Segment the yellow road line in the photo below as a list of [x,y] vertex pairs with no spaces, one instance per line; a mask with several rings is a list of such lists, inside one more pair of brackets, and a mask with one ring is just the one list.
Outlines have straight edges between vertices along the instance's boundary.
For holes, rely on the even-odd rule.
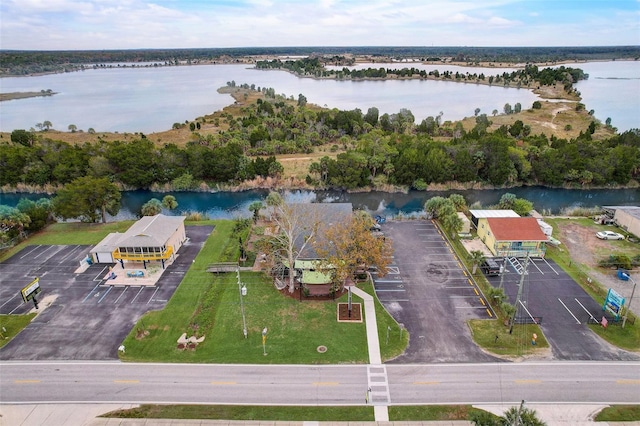
[[313,385],[318,386],[338,386],[339,384],[339,382],[313,382]]
[[518,384],[538,384],[542,382],[539,380],[515,380],[515,383]]
[[214,385],[233,385],[237,384],[237,382],[229,381],[212,381],[211,384]]
[[114,383],[139,383],[139,380],[114,380]]
[[616,384],[640,384],[640,380],[628,379],[622,379],[616,381]]
[[14,380],[14,383],[19,384],[26,384],[35,383],[39,383],[42,381],[38,380]]
[[421,381],[419,382],[413,382],[414,385],[436,385],[441,383],[437,381]]
[[490,317],[492,317],[493,316],[490,310],[487,308],[486,310],[489,316]]

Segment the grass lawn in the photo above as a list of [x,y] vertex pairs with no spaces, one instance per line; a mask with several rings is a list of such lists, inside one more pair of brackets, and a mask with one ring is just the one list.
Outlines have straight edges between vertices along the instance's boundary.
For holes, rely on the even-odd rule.
[[[232,235],[233,221],[216,221],[216,227],[164,310],[147,313],[125,339],[126,354],[121,354],[121,359],[129,361],[162,362],[240,363],[262,364],[269,363],[312,364],[367,363],[368,357],[365,323],[337,322],[337,302],[347,302],[347,294],[334,301],[300,301],[278,292],[269,278],[262,273],[241,271],[240,279],[247,289],[247,295],[243,297],[244,313],[247,329],[247,339],[243,334],[243,316],[237,275],[233,273],[215,274],[206,272],[207,265],[212,262],[229,260],[223,254],[228,252],[227,247],[236,242]],[[377,302],[377,320],[383,358],[387,359],[402,354],[409,337]],[[206,338],[195,350],[178,349],[177,340],[183,334]],[[262,345],[262,331],[266,326],[268,330],[265,349]],[[372,295],[373,289],[369,282],[360,285]],[[328,347],[326,352],[320,353],[316,350],[320,345]],[[361,303],[360,299],[354,296],[353,303]],[[264,348],[269,356],[263,355]]]
[[[130,409],[113,411],[100,417],[118,418],[192,419],[229,420],[290,421],[369,421],[374,421],[374,411],[372,407],[363,406],[357,407],[348,407],[308,406],[304,407],[286,406],[273,406],[199,405],[160,405],[144,404],[139,407]],[[389,421],[461,421],[468,420],[471,413],[483,411],[467,405],[453,405],[449,406],[433,405],[423,406],[395,406],[389,407]]]
[[617,405],[605,408],[597,414],[594,420],[597,422],[631,422],[640,421],[640,405]]
[[220,420],[301,421],[364,421],[371,422],[375,420],[373,408],[365,406],[359,407],[297,406],[247,406],[225,405],[216,406],[210,405],[158,405],[144,404],[139,407],[125,410],[119,410],[105,414],[100,417],[119,418],[144,418],[167,419],[197,419]]
[[389,407],[389,421],[396,421],[461,421],[468,420],[472,412],[483,412],[483,410],[476,409],[469,405],[418,405],[416,406],[393,406]]
[[[502,321],[492,320],[470,320],[469,324],[474,342],[486,350],[497,355],[510,356],[516,356],[533,355],[550,347],[544,336],[539,326],[532,324],[518,324],[514,325],[511,335],[509,332],[509,327],[504,325]],[[533,333],[537,335],[536,344],[532,344]]]
[[0,349],[14,337],[27,326],[36,315],[35,312],[31,314],[23,315],[0,315]]

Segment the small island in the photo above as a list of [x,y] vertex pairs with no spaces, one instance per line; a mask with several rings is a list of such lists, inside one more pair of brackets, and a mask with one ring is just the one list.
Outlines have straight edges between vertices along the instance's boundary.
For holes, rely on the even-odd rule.
[[39,92],[20,92],[0,93],[0,101],[5,101],[18,99],[22,99],[34,97],[47,96],[51,96],[57,94],[57,92],[53,92],[50,88],[46,90],[42,90]]

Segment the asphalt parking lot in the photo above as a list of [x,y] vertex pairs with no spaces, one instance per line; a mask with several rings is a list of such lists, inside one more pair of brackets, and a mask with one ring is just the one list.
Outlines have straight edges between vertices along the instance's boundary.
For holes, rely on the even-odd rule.
[[469,329],[465,322],[469,319],[489,319],[495,317],[483,295],[455,257],[448,244],[433,223],[427,220],[410,221],[391,221],[382,225],[382,231],[393,241],[394,255],[388,274],[383,278],[373,274],[376,292],[381,302],[399,323],[403,324],[411,336],[409,346],[404,354],[390,362],[397,363],[462,362],[483,362],[500,360],[481,351],[472,340]]
[[[503,285],[511,303],[515,305],[519,282],[523,283],[522,298],[526,311],[523,307],[518,315],[528,319],[529,315],[538,320],[546,338],[550,344],[554,358],[560,360],[639,360],[640,356],[617,348],[602,340],[588,328],[587,323],[601,320],[603,315],[602,306],[597,303],[570,277],[555,262],[544,259],[530,259],[527,269],[527,273],[522,281],[522,275],[517,272],[525,263],[524,258],[520,260],[506,263],[506,272],[503,278]],[[494,287],[500,286],[501,276],[487,277]],[[611,315],[607,313],[608,320],[613,321]],[[505,265],[501,259],[500,264]]]
[[[19,334],[0,350],[0,360],[117,360],[117,349],[138,319],[147,311],[162,309],[173,294],[212,230],[212,226],[189,226],[185,228],[188,241],[178,251],[175,261],[169,265],[155,286],[112,286],[104,279],[110,265],[94,264],[82,273],[75,273],[80,264],[80,260],[86,257],[92,246],[29,246],[0,265],[0,314],[25,314],[34,308],[33,302],[23,303],[19,291],[38,276],[42,291],[37,297],[40,302],[41,313]],[[48,306],[42,306],[45,300],[52,300]]]

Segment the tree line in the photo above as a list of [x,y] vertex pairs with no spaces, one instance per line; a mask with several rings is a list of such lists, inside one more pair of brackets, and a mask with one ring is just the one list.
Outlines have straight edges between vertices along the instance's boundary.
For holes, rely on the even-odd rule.
[[[128,142],[116,141],[73,145],[50,139],[47,132],[16,130],[11,134],[11,142],[0,143],[0,185],[63,185],[83,176],[104,177],[126,189],[148,188],[156,184],[171,184],[175,190],[197,189],[201,182],[235,184],[258,177],[280,177],[284,168],[275,158],[276,154],[311,153],[318,145],[342,152],[334,158],[326,157],[310,165],[307,184],[320,188],[362,188],[390,184],[425,189],[430,183],[475,182],[496,186],[530,184],[552,186],[625,185],[640,174],[640,130],[634,129],[601,141],[593,140],[592,135],[600,124],[594,121],[577,138],[569,140],[531,134],[531,128],[520,120],[489,133],[491,119],[476,109],[475,127],[467,132],[460,123],[441,123],[441,115],[428,117],[417,124],[410,110],[402,109],[397,113],[380,115],[376,107],[369,108],[365,114],[359,110],[322,109],[306,106],[306,99],[301,93],[297,99],[276,95],[274,89],[258,88],[266,96],[244,107],[240,115],[222,114],[228,129],[216,133],[203,134],[193,125],[192,140],[183,148],[169,142],[158,147],[141,133],[139,139]],[[504,113],[519,112],[523,107],[506,104]],[[228,84],[246,90],[257,89],[253,86]]]
[[510,72],[505,72],[491,76],[487,76],[483,73],[465,73],[446,71],[441,72],[437,70],[428,71],[410,67],[395,69],[380,67],[371,67],[364,69],[352,69],[344,67],[340,70],[325,68],[324,64],[318,57],[283,61],[278,59],[258,61],[255,67],[259,69],[282,69],[287,70],[299,76],[310,76],[320,78],[345,79],[383,79],[393,76],[399,78],[420,78],[425,79],[431,77],[446,80],[477,82],[486,82],[491,85],[495,84],[524,86],[529,88],[532,84],[543,85],[554,85],[558,83],[562,83],[566,92],[572,93],[573,84],[589,77],[581,69],[561,66],[555,68],[547,67],[540,70],[537,65],[527,64],[524,68]]
[[[176,190],[194,190],[200,182],[228,183],[254,179],[258,176],[278,176],[282,171],[282,167],[273,156],[252,158],[247,157],[240,146],[232,141],[222,146],[209,146],[190,141],[184,149],[170,143],[158,147],[145,137],[131,141],[104,141],[92,144],[71,145],[65,142],[44,138],[38,138],[26,131],[28,136],[25,140],[26,145],[18,142],[0,143],[0,185],[14,186],[21,184],[37,186],[66,184],[78,178],[86,176],[105,178],[127,189],[148,188],[155,184],[171,183]],[[13,131],[12,136],[16,133],[23,136],[25,131]]]

